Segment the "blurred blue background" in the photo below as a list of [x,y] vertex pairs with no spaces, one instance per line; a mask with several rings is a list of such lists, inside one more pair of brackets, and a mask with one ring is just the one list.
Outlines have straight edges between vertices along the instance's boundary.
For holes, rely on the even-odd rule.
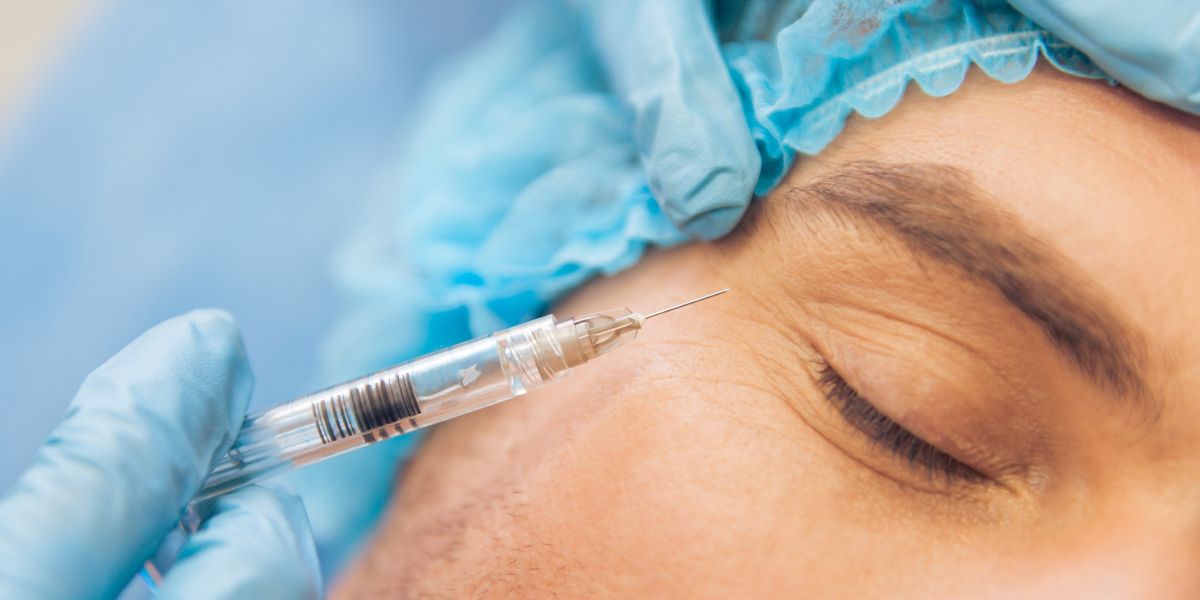
[[73,393],[86,374],[146,328],[170,316],[201,306],[227,307],[239,319],[257,378],[255,406],[278,402],[318,386],[317,349],[339,306],[326,272],[327,257],[389,156],[395,156],[421,85],[441,57],[484,35],[511,2],[495,0],[444,0],[434,3],[395,0],[143,2],[117,0],[94,4],[17,112],[6,122],[0,146],[0,375],[6,391],[0,423],[0,491],[10,484],[63,413]]

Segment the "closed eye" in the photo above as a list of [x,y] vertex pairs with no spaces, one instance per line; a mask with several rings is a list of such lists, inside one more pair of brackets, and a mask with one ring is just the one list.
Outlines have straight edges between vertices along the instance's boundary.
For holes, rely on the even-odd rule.
[[881,446],[908,463],[909,467],[915,470],[922,470],[927,474],[944,476],[949,483],[958,481],[976,483],[988,481],[986,476],[921,439],[882,413],[856,391],[829,364],[822,364],[818,374],[818,383],[827,399],[834,405],[848,423],[866,435],[874,445]]

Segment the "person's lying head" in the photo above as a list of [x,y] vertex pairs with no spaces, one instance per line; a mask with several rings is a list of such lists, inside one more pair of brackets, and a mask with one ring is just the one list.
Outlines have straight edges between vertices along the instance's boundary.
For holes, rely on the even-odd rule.
[[958,94],[940,100],[914,94],[879,121],[856,120],[821,156],[802,160],[726,240],[660,252],[624,274],[592,283],[553,311],[560,316],[625,305],[647,310],[727,285],[733,292],[652,323],[633,346],[587,366],[565,384],[448,424],[434,433],[405,475],[373,545],[340,584],[343,595],[517,596],[956,597],[980,595],[1193,596],[1200,593],[1200,341],[1200,275],[1199,124],[1102,83],[1073,79],[1048,69],[1013,87],[973,74]]

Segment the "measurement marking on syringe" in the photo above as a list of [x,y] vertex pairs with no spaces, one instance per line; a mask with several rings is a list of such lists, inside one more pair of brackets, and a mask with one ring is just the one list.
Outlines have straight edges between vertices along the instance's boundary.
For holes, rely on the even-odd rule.
[[382,428],[399,422],[406,418],[410,419],[421,412],[409,374],[404,373],[384,380],[371,381],[313,404],[312,411],[322,444],[327,444],[361,433],[368,442],[376,441],[376,433],[380,439],[388,437]]

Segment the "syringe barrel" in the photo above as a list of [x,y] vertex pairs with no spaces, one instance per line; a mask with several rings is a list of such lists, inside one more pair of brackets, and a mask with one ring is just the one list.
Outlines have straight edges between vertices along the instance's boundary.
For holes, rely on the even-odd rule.
[[562,334],[574,330],[574,322],[560,324],[550,315],[398,365],[294,400],[249,416],[230,450],[213,470],[196,499],[216,496],[263,478],[340,454],[358,447],[450,419],[523,394],[568,375],[573,363],[569,339]]

